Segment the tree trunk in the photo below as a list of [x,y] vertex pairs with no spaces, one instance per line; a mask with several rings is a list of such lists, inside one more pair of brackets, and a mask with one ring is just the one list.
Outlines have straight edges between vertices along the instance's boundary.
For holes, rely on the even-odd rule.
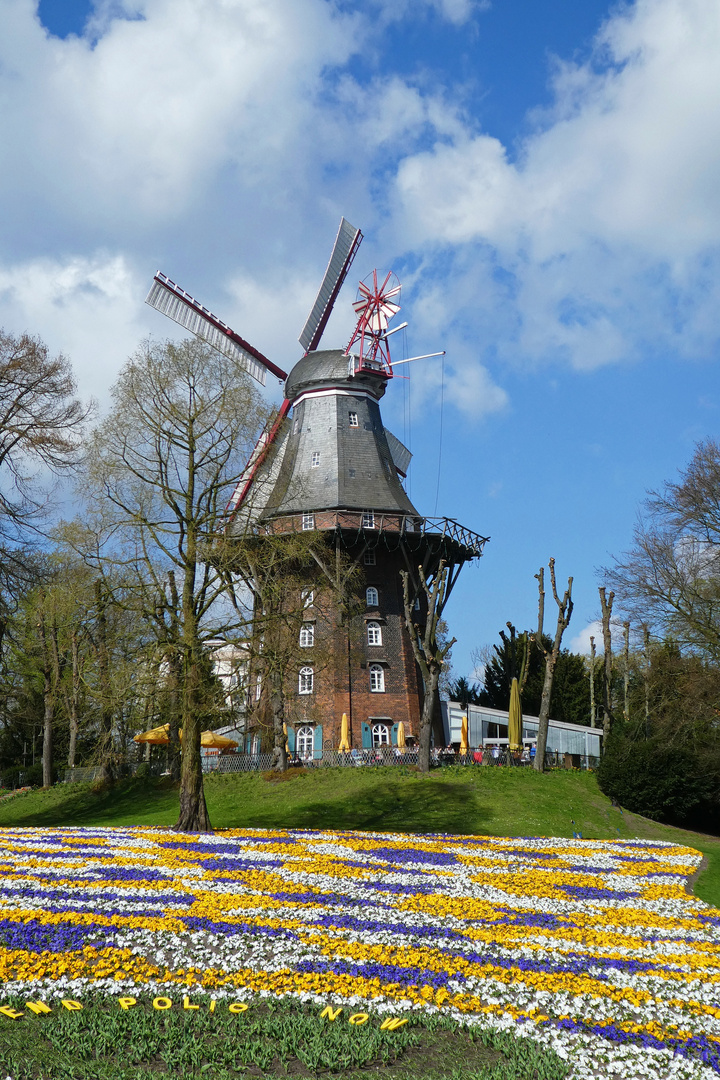
[[624,660],[623,665],[623,716],[625,721],[629,722],[629,673],[630,655],[629,644],[630,622],[626,620],[623,624],[623,635],[624,645],[623,656]]
[[41,609],[38,625],[38,629],[42,647],[43,665],[43,701],[44,707],[42,764],[43,768],[43,787],[47,788],[53,785],[53,739],[54,705],[52,679],[52,663],[48,646],[45,621],[45,613]]
[[100,728],[100,761],[103,771],[103,779],[107,782],[113,781],[112,747],[112,725],[113,715],[111,695],[107,636],[107,598],[100,579],[95,580],[95,593],[97,613],[97,647],[101,721]]
[[601,604],[604,650],[603,687],[603,751],[606,744],[614,718],[611,705],[612,681],[612,642],[610,622],[614,597],[614,591],[606,598],[605,587],[599,587],[599,593]]
[[288,767],[288,760],[286,746],[287,737],[285,728],[284,711],[284,696],[282,684],[282,674],[278,671],[273,671],[270,677],[270,699],[273,728],[273,750],[271,767],[274,771],[285,772]]
[[77,632],[73,632],[71,638],[72,674],[72,684],[70,698],[68,766],[72,770],[75,766],[75,762],[79,724],[78,706],[79,702],[80,680],[79,649]]
[[424,679],[424,690],[423,705],[420,720],[418,743],[418,767],[421,772],[428,772],[430,767],[431,739],[440,672],[441,671],[429,671]]
[[595,670],[596,652],[594,635],[590,639],[591,654],[590,669],[590,727],[596,728],[595,684]]
[[189,650],[185,667],[184,680],[183,736],[180,781],[180,811],[178,820],[174,827],[176,831],[197,833],[212,831],[204,794],[200,740],[200,706],[199,697],[201,668],[197,648]]
[[558,608],[558,616],[555,636],[552,647],[549,651],[543,643],[544,604],[545,600],[544,581],[544,568],[536,576],[539,586],[539,610],[537,644],[544,651],[546,665],[538,724],[538,731],[535,760],[532,765],[536,771],[543,772],[545,767],[545,758],[549,721],[550,705],[554,672],[561,645],[563,635],[569,624],[573,610],[572,591],[573,578],[569,576],[567,588],[561,601],[558,595],[555,572],[555,559],[550,557],[549,566],[553,596]]

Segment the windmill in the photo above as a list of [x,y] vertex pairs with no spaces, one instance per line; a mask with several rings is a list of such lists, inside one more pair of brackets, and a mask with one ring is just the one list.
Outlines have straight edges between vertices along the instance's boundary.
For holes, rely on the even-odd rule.
[[[156,273],[146,302],[233,360],[264,386],[268,372],[284,382],[284,401],[259,439],[228,506],[228,535],[259,535],[300,530],[323,530],[364,569],[367,617],[353,649],[366,659],[322,686],[310,662],[302,668],[297,693],[297,723],[287,726],[290,747],[321,756],[327,743],[337,745],[343,712],[349,717],[351,745],[358,747],[390,746],[402,720],[407,738],[417,727],[423,690],[405,631],[398,587],[400,569],[416,570],[420,563],[428,579],[441,563],[451,567],[448,596],[464,563],[480,556],[486,539],[447,519],[427,519],[418,512],[402,486],[412,454],[383,424],[378,405],[394,373],[388,337],[405,325],[389,326],[400,310],[400,284],[394,274],[373,272],[360,283],[355,304],[356,326],[346,349],[319,349],[321,339],[336,300],[362,240],[362,233],[342,218],[322,284],[299,339],[303,354],[288,374],[162,273]],[[308,712],[311,694],[316,712]],[[353,652],[348,636],[347,657]]]

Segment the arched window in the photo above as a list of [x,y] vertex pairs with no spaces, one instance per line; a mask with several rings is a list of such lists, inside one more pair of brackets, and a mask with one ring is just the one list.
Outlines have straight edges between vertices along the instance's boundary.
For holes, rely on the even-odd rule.
[[390,743],[389,729],[387,724],[373,724],[372,731],[372,739],[373,747],[378,747],[391,744]]
[[366,603],[368,607],[378,607],[379,603],[379,598],[378,591],[376,587],[371,586],[366,589]]
[[299,676],[299,694],[309,694],[313,692],[314,688],[314,669],[309,666],[305,666],[300,669]]
[[305,726],[298,729],[296,735],[296,750],[301,757],[311,757],[313,752],[313,728],[309,726]]
[[383,667],[377,663],[370,666],[370,688],[371,692],[384,692],[385,688],[384,671]]
[[374,621],[367,624],[367,645],[376,646],[382,645],[382,631],[379,623]]
[[314,646],[314,640],[315,628],[313,623],[304,623],[302,626],[300,631],[299,642],[300,647],[306,648]]

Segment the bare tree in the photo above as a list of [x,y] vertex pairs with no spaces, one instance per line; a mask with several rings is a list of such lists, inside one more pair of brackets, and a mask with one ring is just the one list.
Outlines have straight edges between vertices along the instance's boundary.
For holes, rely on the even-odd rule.
[[545,595],[544,580],[544,568],[541,567],[537,575],[539,594],[538,617],[538,630],[534,640],[543,653],[545,660],[545,672],[538,723],[538,732],[534,768],[538,771],[544,771],[551,696],[554,672],[560,650],[563,635],[569,624],[573,609],[573,603],[571,598],[573,578],[569,576],[567,588],[561,602],[557,590],[554,558],[550,558],[549,565],[552,593],[558,608],[558,615],[554,640],[548,649],[543,640]]
[[25,582],[32,576],[22,546],[28,543],[33,529],[37,528],[47,508],[47,494],[39,483],[40,475],[59,474],[75,466],[79,461],[82,434],[89,411],[75,396],[76,388],[69,363],[63,356],[51,357],[47,348],[40,339],[26,334],[15,336],[0,330],[0,589],[14,591],[17,578]]
[[692,460],[677,482],[666,482],[661,490],[649,493],[631,545],[603,574],[616,591],[621,608],[639,624],[647,624],[656,637],[674,639],[680,644],[699,651],[715,662],[720,661],[720,442],[709,438],[697,445]]
[[421,771],[430,771],[430,744],[433,719],[438,707],[438,687],[445,660],[456,639],[452,638],[441,643],[438,635],[439,625],[447,598],[448,568],[444,561],[440,560],[437,570],[429,582],[422,567],[418,566],[418,580],[427,602],[427,612],[424,625],[418,623],[414,605],[416,590],[407,571],[401,571],[403,591],[404,622],[409,635],[414,657],[420,669],[424,691],[418,743],[418,766]]
[[176,574],[178,648],[182,657],[180,698],[183,733],[178,831],[207,831],[211,828],[203,791],[200,746],[201,720],[207,704],[208,666],[204,643],[238,629],[232,609],[218,604],[231,585],[213,563],[212,550],[227,521],[226,506],[237,485],[265,413],[259,393],[233,362],[194,340],[181,343],[145,343],[122,371],[113,391],[114,407],[91,439],[84,490],[97,508],[108,538],[99,550],[99,559],[128,571],[134,568],[139,608],[156,612],[160,596],[165,607],[172,602],[172,588],[167,592],[168,570]]

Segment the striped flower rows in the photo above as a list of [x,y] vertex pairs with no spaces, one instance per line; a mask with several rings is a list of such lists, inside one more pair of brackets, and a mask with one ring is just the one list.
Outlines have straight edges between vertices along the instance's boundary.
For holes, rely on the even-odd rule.
[[720,1073],[720,913],[690,895],[685,886],[701,857],[693,850],[650,841],[582,841],[340,832],[237,830],[199,837],[140,829],[12,829],[0,831],[0,976],[6,992],[39,1000],[80,995],[89,988],[117,995],[247,999],[257,994],[294,994],[311,1003],[368,1004],[377,1012],[442,1011],[471,1022],[519,1028],[569,1059],[573,1076],[712,1078]]

